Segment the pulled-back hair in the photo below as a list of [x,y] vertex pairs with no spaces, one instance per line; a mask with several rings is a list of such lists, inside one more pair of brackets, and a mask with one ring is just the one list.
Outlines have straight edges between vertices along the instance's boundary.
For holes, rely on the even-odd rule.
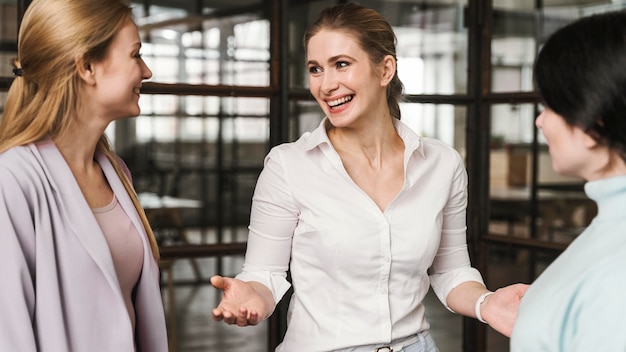
[[22,77],[16,77],[9,90],[4,113],[0,125],[0,152],[16,145],[22,145],[38,140],[47,135],[56,136],[67,130],[75,120],[75,114],[80,104],[78,90],[79,79],[75,62],[76,58],[97,61],[104,59],[110,44],[131,14],[131,9],[121,0],[83,0],[79,1],[57,0],[34,0],[28,7],[24,15],[19,33],[18,48],[18,57],[15,61],[15,66],[22,68]]
[[[9,88],[4,112],[0,121],[0,154],[12,147],[28,144],[45,138],[58,136],[69,130],[77,120],[77,112],[80,106],[79,84],[80,80],[75,61],[80,58],[85,62],[98,62],[105,59],[114,38],[132,16],[132,10],[124,0],[33,0],[26,10],[20,28],[18,40],[18,56],[13,64],[22,71],[20,76],[16,77]],[[130,196],[141,218],[149,238],[154,256],[158,258],[158,246],[143,210],[140,205],[129,178],[124,171],[111,147],[107,137],[103,134],[98,142],[97,150],[108,157]]]
[[534,77],[537,89],[545,105],[563,117],[567,124],[581,128],[598,142],[616,151],[626,160],[626,11],[616,11],[584,17],[561,28],[550,37],[540,51],[534,67]]
[[[396,61],[396,37],[390,24],[385,20],[383,16],[374,10],[355,3],[345,3],[324,9],[314,23],[308,27],[304,34],[303,42],[306,49],[310,39],[322,30],[341,31],[348,33],[355,38],[361,49],[368,53],[370,61],[374,64],[380,64],[386,56],[391,55]],[[391,116],[401,119],[399,103],[403,92],[403,85],[399,78],[397,69],[387,88],[387,102]]]

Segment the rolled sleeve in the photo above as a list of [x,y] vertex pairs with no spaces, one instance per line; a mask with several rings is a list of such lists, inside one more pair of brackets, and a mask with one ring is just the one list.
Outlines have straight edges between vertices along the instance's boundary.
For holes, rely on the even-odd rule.
[[288,176],[282,166],[280,154],[277,150],[272,150],[266,158],[264,168],[258,179],[253,198],[251,213],[247,248],[243,270],[236,278],[245,281],[256,281],[262,283],[272,292],[275,302],[278,303],[291,286],[287,279],[293,234],[298,221],[298,209],[289,190],[289,183]]
[[432,288],[441,302],[449,309],[446,303],[447,296],[453,288],[464,282],[475,281],[484,284],[482,277],[479,271],[471,267],[466,238],[467,175],[459,155],[448,203],[444,210],[444,218],[440,246],[429,272],[429,276]]

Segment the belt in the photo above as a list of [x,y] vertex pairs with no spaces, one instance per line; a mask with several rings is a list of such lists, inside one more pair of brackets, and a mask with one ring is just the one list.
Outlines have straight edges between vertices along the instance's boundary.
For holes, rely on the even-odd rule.
[[424,331],[413,336],[400,342],[390,345],[379,347],[374,350],[374,352],[396,352],[401,351],[405,347],[413,344],[419,341],[421,337],[425,337],[428,333],[428,331]]

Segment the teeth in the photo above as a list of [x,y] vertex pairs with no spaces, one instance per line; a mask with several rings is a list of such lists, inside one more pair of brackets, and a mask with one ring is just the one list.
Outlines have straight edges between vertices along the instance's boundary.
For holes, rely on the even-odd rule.
[[330,107],[334,107],[352,100],[352,96],[347,96],[331,101],[327,102]]

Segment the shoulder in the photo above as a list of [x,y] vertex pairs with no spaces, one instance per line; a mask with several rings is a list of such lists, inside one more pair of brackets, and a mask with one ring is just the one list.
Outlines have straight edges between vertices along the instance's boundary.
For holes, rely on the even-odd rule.
[[29,146],[25,145],[26,146],[16,146],[6,150],[0,154],[0,165],[9,165],[14,162],[18,162],[26,158],[29,158],[32,153]]
[[25,176],[31,170],[35,168],[38,164],[36,156],[30,146],[26,145],[27,146],[17,146],[9,149],[0,154],[0,177],[1,179],[10,174],[21,176]]
[[457,160],[461,160],[461,157],[458,151],[450,145],[440,140],[434,138],[424,137],[420,137],[425,153],[429,153],[432,155],[440,155],[444,157],[448,157]]
[[[626,293],[626,254],[626,239],[608,246],[606,253],[603,254],[601,259],[596,262],[593,266],[594,275],[592,275],[592,279],[597,281],[597,287],[602,287],[607,290],[615,289],[616,292]],[[599,238],[596,240],[600,241],[603,240]]]
[[310,151],[315,149],[321,144],[328,142],[325,132],[319,128],[311,132],[304,132],[296,141],[282,143],[271,148],[268,157],[297,158],[301,158]]
[[20,194],[26,196],[30,193],[31,197],[41,182],[41,178],[42,172],[38,165],[37,159],[32,150],[27,146],[14,147],[0,154],[0,193],[4,193],[5,199],[14,197]]

